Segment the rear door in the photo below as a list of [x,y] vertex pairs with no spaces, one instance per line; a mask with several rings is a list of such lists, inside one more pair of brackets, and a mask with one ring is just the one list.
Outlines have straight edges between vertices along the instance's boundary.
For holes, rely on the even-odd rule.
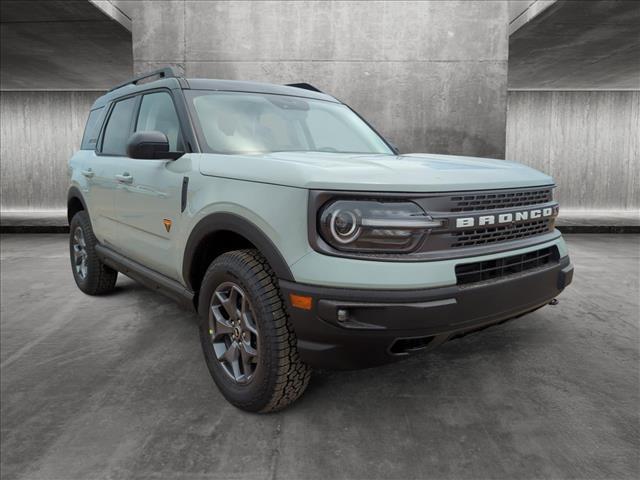
[[[72,168],[78,170],[81,176],[76,178],[92,220],[94,233],[101,239],[98,219],[103,213],[102,211],[105,207],[96,194],[97,190],[95,187],[95,172],[99,161],[96,156],[97,141],[104,119],[106,108],[103,106],[90,111],[86,124],[81,144],[80,151],[73,156],[69,163]],[[113,200],[109,203],[113,208]]]
[[[120,173],[129,177],[127,183],[120,183],[115,198],[115,207],[121,231],[119,249],[125,255],[154,270],[173,278],[177,278],[177,264],[172,239],[179,228],[182,210],[182,191],[184,179],[191,169],[191,161],[187,154],[174,161],[169,160],[125,159]],[[182,129],[176,110],[172,94],[169,90],[146,92],[141,98],[138,114],[134,123],[134,131],[159,131],[165,134],[169,141],[171,151],[185,151]]]
[[134,96],[113,103],[110,108],[105,126],[98,140],[89,139],[89,142],[95,141],[97,146],[93,155],[86,163],[82,174],[88,177],[89,191],[87,195],[93,228],[98,240],[106,244],[115,244],[118,237],[118,223],[115,212],[115,193],[118,183],[116,176],[121,168],[119,164],[125,156],[126,142],[131,132],[133,123],[133,116],[138,99]]

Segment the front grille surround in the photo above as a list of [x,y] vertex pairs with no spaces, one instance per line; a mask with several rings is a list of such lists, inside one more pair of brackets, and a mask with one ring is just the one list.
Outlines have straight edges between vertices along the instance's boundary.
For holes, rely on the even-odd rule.
[[497,280],[529,271],[549,266],[558,263],[560,258],[558,249],[555,245],[541,249],[521,254],[504,257],[496,259],[457,265],[455,269],[457,285],[462,286],[468,286]]
[[[442,195],[435,195],[414,200],[433,218],[444,222],[442,227],[431,231],[429,236],[416,254],[432,252],[470,252],[475,248],[488,248],[493,245],[513,244],[549,235],[554,231],[556,217],[558,213],[558,204],[553,199],[553,185],[539,187],[484,191],[473,191]],[[514,214],[513,221],[508,223],[487,223],[479,221],[482,216],[498,217],[505,214]],[[515,218],[516,213],[527,212],[551,208],[552,215],[548,216],[539,216],[535,218]],[[458,225],[458,219],[473,217],[476,222],[470,226]]]

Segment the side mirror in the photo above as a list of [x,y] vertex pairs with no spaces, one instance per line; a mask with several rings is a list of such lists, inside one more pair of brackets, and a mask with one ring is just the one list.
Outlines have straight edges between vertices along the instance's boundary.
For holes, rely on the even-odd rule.
[[157,131],[142,131],[132,134],[127,143],[126,151],[129,157],[135,159],[165,159],[174,160],[185,154],[182,152],[169,152],[169,141],[164,133]]

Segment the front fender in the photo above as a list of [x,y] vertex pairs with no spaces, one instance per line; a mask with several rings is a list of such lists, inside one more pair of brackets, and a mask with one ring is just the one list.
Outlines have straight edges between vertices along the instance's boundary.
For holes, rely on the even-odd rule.
[[248,220],[238,215],[225,212],[216,212],[206,216],[198,222],[191,232],[185,246],[183,262],[183,278],[189,288],[193,290],[193,286],[190,281],[192,272],[192,260],[200,243],[208,235],[222,231],[230,231],[245,238],[258,248],[272,267],[278,278],[285,280],[293,281],[293,276],[284,258],[272,240],[254,224]]

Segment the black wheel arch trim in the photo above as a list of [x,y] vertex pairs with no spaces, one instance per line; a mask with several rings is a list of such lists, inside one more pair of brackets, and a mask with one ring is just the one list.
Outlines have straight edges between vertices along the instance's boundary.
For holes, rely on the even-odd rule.
[[286,261],[272,240],[258,227],[250,221],[238,215],[225,212],[216,212],[208,215],[199,221],[191,231],[185,247],[182,271],[184,280],[189,289],[193,289],[191,280],[192,266],[192,260],[199,245],[207,236],[218,232],[229,231],[245,238],[254,245],[267,260],[278,278],[282,280],[295,281]]
[[86,202],[79,188],[75,186],[71,186],[68,191],[67,198],[67,213],[68,221],[71,222],[71,218],[69,216],[69,205],[72,200],[76,199],[82,204],[83,210],[89,214]]

